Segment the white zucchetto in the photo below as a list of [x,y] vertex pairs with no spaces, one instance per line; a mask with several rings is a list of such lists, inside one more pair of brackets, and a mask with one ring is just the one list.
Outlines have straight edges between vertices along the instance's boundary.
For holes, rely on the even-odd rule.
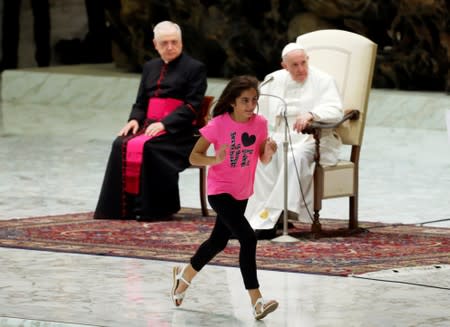
[[305,49],[302,45],[293,42],[288,44],[283,48],[281,57],[283,58],[285,55],[292,51],[297,50],[305,50]]

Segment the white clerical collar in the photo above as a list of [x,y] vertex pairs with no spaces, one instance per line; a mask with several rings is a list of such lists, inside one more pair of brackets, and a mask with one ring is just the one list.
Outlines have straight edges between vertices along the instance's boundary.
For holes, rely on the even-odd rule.
[[305,85],[306,81],[300,82],[293,80],[289,75],[289,78],[287,80],[287,86],[292,87],[303,87]]

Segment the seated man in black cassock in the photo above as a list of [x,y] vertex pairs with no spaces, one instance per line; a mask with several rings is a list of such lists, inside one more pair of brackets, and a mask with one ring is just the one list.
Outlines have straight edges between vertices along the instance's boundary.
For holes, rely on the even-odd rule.
[[182,52],[182,42],[181,31],[178,25],[168,21],[157,23],[154,29],[154,45],[160,56],[145,63],[135,104],[132,108],[128,123],[122,128],[113,144],[97,206],[93,218],[116,219],[134,219],[148,221],[166,219],[180,210],[179,188],[178,190],[179,173],[189,166],[188,158],[196,140],[195,136],[197,129],[195,122],[199,114],[202,101],[207,87],[206,70],[205,65]]

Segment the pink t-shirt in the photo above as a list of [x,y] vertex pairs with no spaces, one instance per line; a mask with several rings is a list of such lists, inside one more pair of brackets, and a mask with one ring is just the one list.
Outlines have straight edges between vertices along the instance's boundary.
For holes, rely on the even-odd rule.
[[267,120],[262,116],[256,114],[246,122],[237,122],[232,119],[229,112],[215,117],[204,127],[200,131],[203,137],[214,146],[215,151],[219,150],[222,144],[227,144],[226,157],[222,163],[210,166],[208,170],[208,195],[227,193],[232,195],[235,199],[240,200],[248,199],[253,193],[254,180],[256,167],[259,159],[259,150],[261,145],[267,137]]

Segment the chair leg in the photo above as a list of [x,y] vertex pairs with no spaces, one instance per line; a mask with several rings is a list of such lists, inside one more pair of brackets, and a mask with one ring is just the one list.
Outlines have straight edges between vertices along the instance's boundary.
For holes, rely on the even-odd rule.
[[[313,199],[314,214],[313,221],[311,227],[311,232],[316,234],[322,231],[320,220],[320,211],[322,207],[322,198],[324,181],[323,180],[323,170],[320,165],[319,161],[316,161],[316,166],[313,178],[314,182],[314,201]],[[320,155],[316,155],[316,160],[318,160],[319,156]],[[315,150],[318,151],[318,149]]]
[[311,232],[314,233],[320,233],[322,230],[320,220],[321,200],[321,199],[318,193],[317,192],[314,196],[314,210],[313,221],[311,225]]
[[359,228],[358,227],[358,196],[357,194],[353,195],[355,196],[349,197],[349,228],[350,230]]
[[314,210],[314,219],[311,226],[311,232],[314,233],[319,233],[322,231],[321,224],[319,218],[319,211],[321,210]]
[[199,180],[200,198],[201,206],[202,216],[209,216],[206,197],[206,167],[199,167]]

